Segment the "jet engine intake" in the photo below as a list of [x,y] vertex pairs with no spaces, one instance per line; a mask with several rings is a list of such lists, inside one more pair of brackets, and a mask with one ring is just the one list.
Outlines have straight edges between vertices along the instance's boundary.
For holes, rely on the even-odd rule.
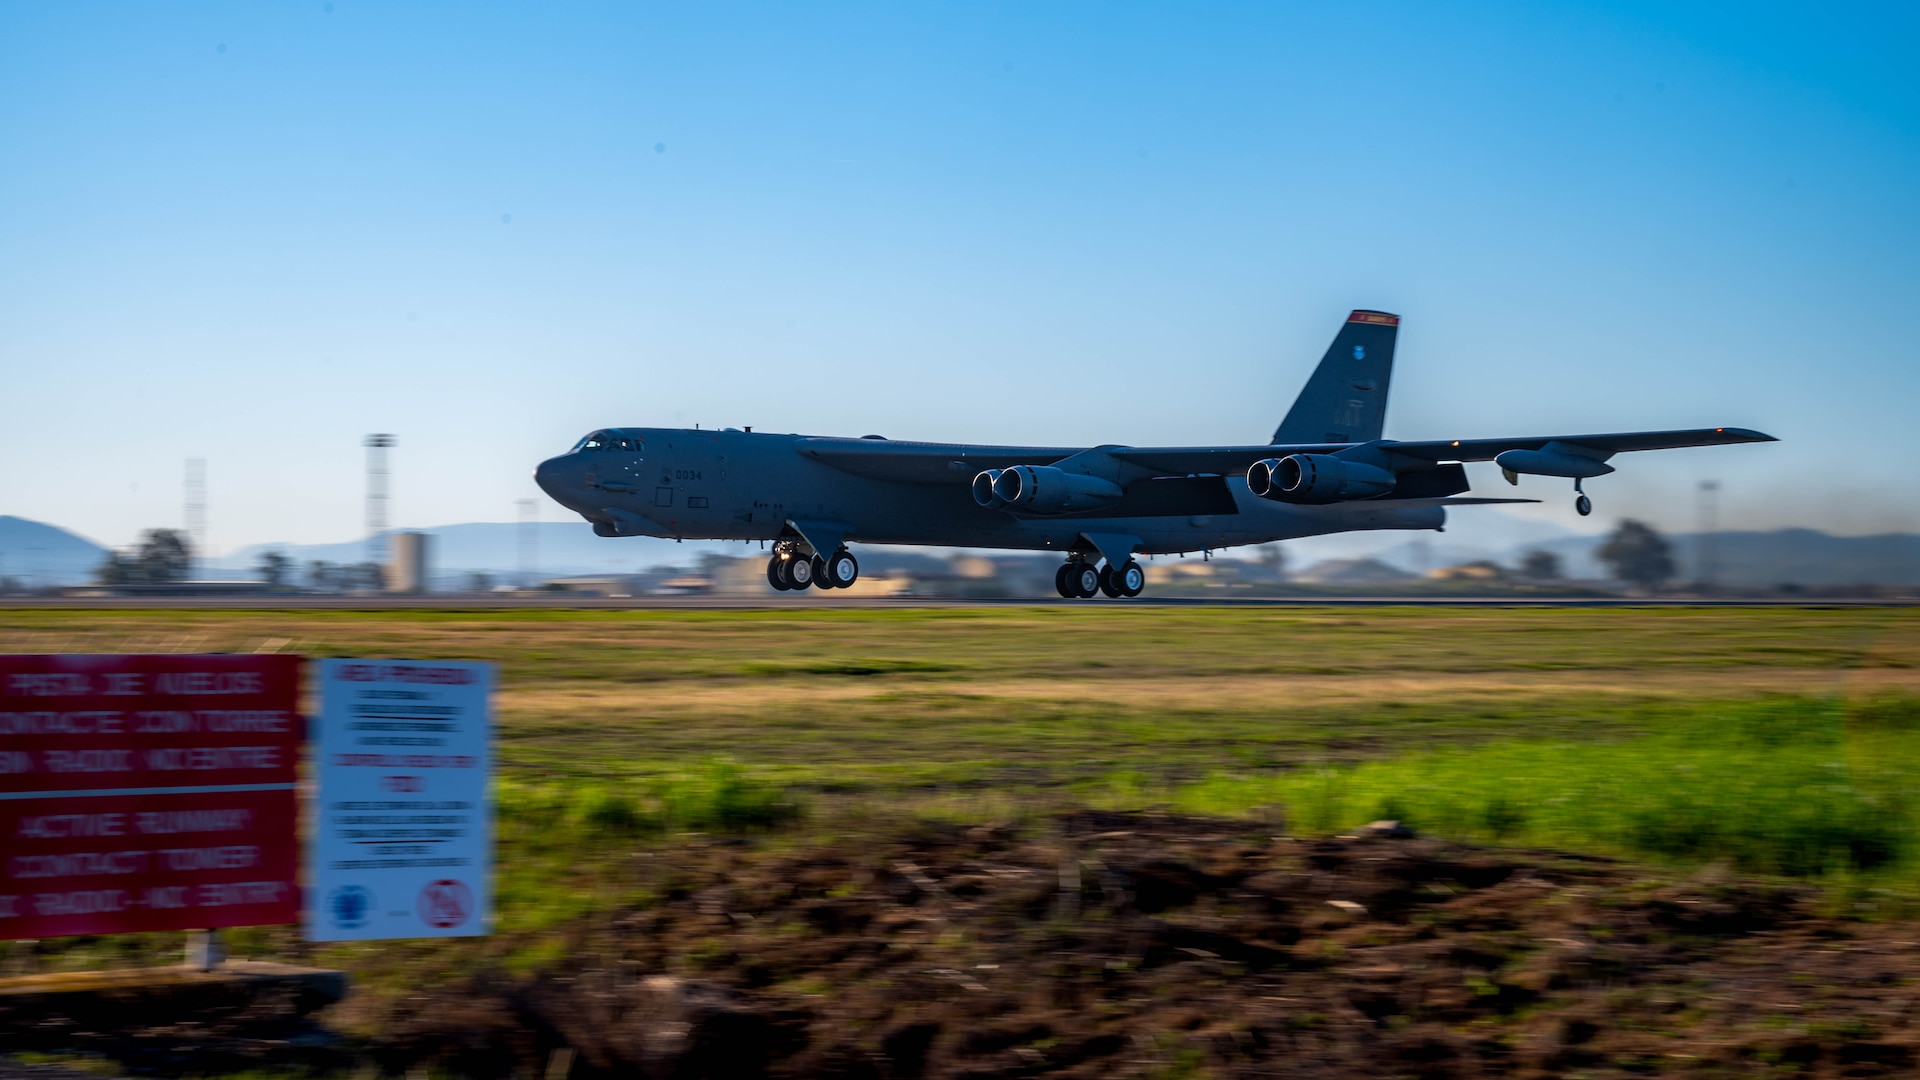
[[1257,461],[1249,469],[1247,479],[1249,490],[1257,496],[1277,501],[1303,503],[1321,503],[1370,498],[1391,492],[1397,483],[1394,474],[1386,469],[1329,455],[1296,454],[1281,458]]
[[1247,475],[1247,483],[1252,495],[1263,498],[1275,498],[1278,491],[1275,475],[1280,463],[1279,459],[1264,459],[1254,463],[1249,468]]
[[[1023,466],[1002,470],[992,483],[992,492],[1005,509],[1037,514],[1051,514],[1095,509],[1117,503],[1125,494],[1118,485],[1097,477],[1068,472],[1051,466]],[[975,477],[977,502],[980,477]]]
[[1005,505],[995,492],[995,485],[1003,470],[988,469],[976,474],[972,482],[972,495],[977,505],[987,509],[999,509]]

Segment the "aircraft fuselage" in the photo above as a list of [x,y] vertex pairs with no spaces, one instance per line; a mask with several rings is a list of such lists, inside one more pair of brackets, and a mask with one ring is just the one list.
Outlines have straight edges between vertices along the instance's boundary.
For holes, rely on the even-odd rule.
[[550,496],[594,523],[605,535],[643,535],[680,539],[770,541],[793,536],[809,523],[826,523],[846,542],[1066,551],[1084,549],[1086,533],[1137,536],[1142,555],[1191,552],[1351,530],[1443,528],[1447,517],[1442,505],[1396,506],[1389,502],[1294,505],[1254,497],[1242,476],[1193,478],[1220,489],[1197,514],[1190,499],[1167,500],[1143,513],[1090,512],[1026,516],[976,505],[967,485],[977,468],[967,459],[1008,458],[1048,461],[1069,457],[1077,448],[951,446],[952,478],[950,483],[901,482],[851,474],[808,456],[801,447],[820,441],[806,436],[726,430],[623,428],[598,432],[612,448],[578,449],[540,463],[535,479]]

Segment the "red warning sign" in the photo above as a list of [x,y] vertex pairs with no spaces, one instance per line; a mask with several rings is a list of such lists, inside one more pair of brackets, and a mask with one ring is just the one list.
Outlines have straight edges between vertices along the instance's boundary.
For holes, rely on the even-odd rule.
[[462,882],[448,878],[431,882],[422,888],[418,901],[419,914],[423,922],[436,929],[452,929],[465,923],[473,909],[473,897],[471,889]]
[[289,923],[299,921],[295,780],[301,736],[298,702],[299,658],[290,656],[0,656],[0,930],[0,939]]

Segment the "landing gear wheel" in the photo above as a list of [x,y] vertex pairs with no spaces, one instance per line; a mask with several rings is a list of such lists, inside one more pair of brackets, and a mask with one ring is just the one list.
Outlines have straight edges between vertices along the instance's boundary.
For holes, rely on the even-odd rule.
[[1579,494],[1575,501],[1575,508],[1577,513],[1581,516],[1589,516],[1592,510],[1592,504],[1590,498],[1585,494]]
[[777,591],[789,591],[793,586],[786,580],[785,569],[786,560],[782,559],[778,554],[770,558],[767,568],[767,577],[769,585]]
[[814,583],[814,564],[812,558],[796,555],[786,560],[784,574],[792,590],[804,590]]
[[843,547],[824,561],[824,570],[819,577],[820,583],[824,586],[843,589],[852,586],[858,578],[859,567],[856,559]]
[[1055,577],[1055,585],[1057,593],[1063,598],[1071,599],[1079,598],[1078,586],[1073,580],[1073,575],[1076,568],[1076,564],[1069,562],[1063,564],[1057,569]]
[[1145,582],[1144,571],[1136,561],[1130,560],[1123,564],[1116,575],[1121,595],[1128,597],[1136,597],[1143,591]]
[[1068,583],[1073,585],[1077,598],[1090,598],[1098,592],[1100,587],[1100,572],[1090,563],[1082,561],[1068,564],[1072,568]]
[[1118,574],[1110,563],[1102,567],[1099,574],[1099,590],[1109,598],[1118,598],[1124,595]]
[[811,567],[810,581],[814,587],[824,590],[833,589],[835,585],[828,575],[826,558],[816,554],[808,560]]

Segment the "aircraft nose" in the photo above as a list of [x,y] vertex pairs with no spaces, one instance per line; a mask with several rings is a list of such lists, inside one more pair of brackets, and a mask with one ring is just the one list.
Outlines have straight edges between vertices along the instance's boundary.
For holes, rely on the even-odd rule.
[[543,460],[535,469],[533,475],[538,486],[550,496],[564,503],[562,496],[563,477],[565,470],[566,459],[564,456]]

